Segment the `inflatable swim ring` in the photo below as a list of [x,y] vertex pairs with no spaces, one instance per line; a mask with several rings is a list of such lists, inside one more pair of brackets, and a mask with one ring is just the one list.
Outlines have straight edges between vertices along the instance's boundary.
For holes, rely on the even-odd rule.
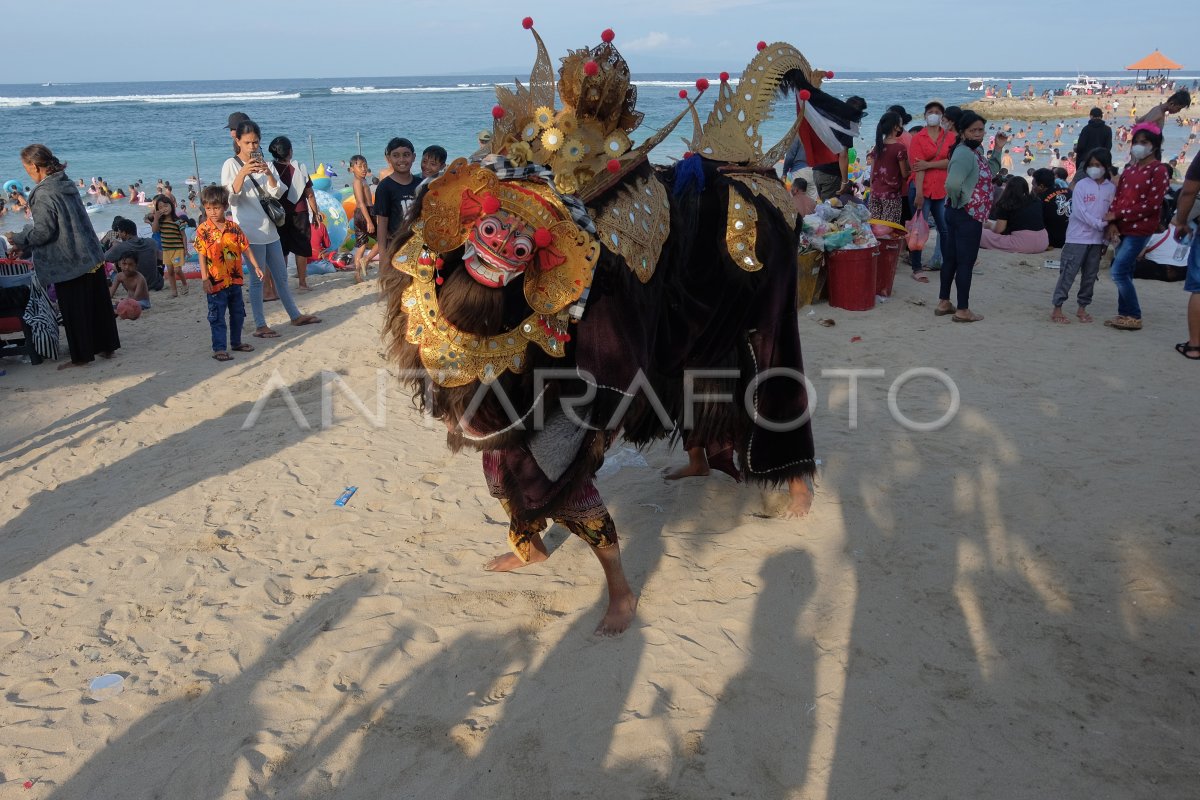
[[14,179],[8,181],[3,184],[3,190],[5,194],[7,194],[13,191],[17,191],[24,195],[23,187],[20,181]]

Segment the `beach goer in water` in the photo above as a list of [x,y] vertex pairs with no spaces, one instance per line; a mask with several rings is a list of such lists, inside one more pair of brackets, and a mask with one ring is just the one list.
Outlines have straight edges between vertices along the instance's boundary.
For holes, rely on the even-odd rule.
[[[225,186],[206,186],[201,192],[201,201],[206,217],[198,227],[195,240],[207,302],[212,344],[213,358],[219,361],[230,361],[232,357],[226,347],[228,342],[232,351],[245,352],[253,351],[253,346],[242,342],[242,331],[245,315],[243,293],[243,254],[249,259],[254,271],[261,280],[262,271],[249,242],[239,225],[225,216],[229,205],[229,194]],[[226,316],[228,316],[228,341],[226,335]]]
[[[295,304],[288,287],[286,268],[278,230],[262,207],[261,199],[282,197],[286,190],[273,166],[262,157],[261,134],[257,123],[247,120],[239,123],[234,131],[234,156],[226,160],[222,168],[221,183],[229,192],[229,203],[234,220],[243,231],[253,253],[253,261],[266,273],[271,274],[280,299],[294,326],[313,324],[321,321],[318,317],[302,313]],[[276,338],[280,335],[267,325],[263,304],[263,280],[251,272],[250,299],[256,330],[254,335],[260,338]]]
[[1071,211],[1071,194],[1065,181],[1058,179],[1058,173],[1063,169],[1052,170],[1044,168],[1036,171],[1033,176],[1033,193],[1040,200],[1043,220],[1050,248],[1061,248],[1064,244]]
[[400,228],[414,200],[419,183],[411,172],[415,156],[415,150],[410,140],[400,137],[390,139],[385,149],[385,155],[391,170],[386,178],[382,178],[375,194],[374,209],[377,249],[379,253],[387,253],[387,242]]
[[1143,326],[1141,310],[1133,280],[1135,262],[1150,236],[1156,231],[1161,214],[1163,201],[1170,184],[1167,166],[1161,162],[1162,133],[1156,126],[1144,122],[1133,128],[1131,161],[1122,172],[1114,200],[1105,218],[1108,223],[1107,233],[1110,240],[1120,239],[1111,268],[1112,278],[1118,289],[1118,315],[1105,321],[1106,326],[1122,330],[1140,330]]
[[1098,146],[1086,158],[1084,170],[1071,198],[1071,212],[1060,259],[1060,274],[1053,294],[1051,320],[1060,324],[1070,323],[1062,311],[1062,306],[1067,300],[1076,275],[1080,274],[1080,284],[1077,296],[1078,308],[1076,315],[1080,322],[1089,323],[1094,320],[1087,310],[1092,301],[1095,283],[1099,273],[1100,260],[1104,250],[1105,217],[1117,190],[1109,177],[1112,164],[1109,150]]
[[293,149],[290,140],[283,135],[272,140],[268,148],[281,181],[287,189],[282,201],[286,214],[285,224],[279,228],[280,244],[285,260],[290,253],[295,260],[299,292],[310,292],[307,282],[307,262],[312,257],[311,242],[311,222],[320,215],[312,183],[299,163],[292,159]]
[[172,297],[178,297],[180,287],[184,295],[188,293],[187,282],[183,272],[187,251],[186,227],[187,223],[179,218],[173,197],[161,193],[155,200],[151,220],[152,229],[158,238],[162,253],[162,260],[165,274],[169,280]]
[[371,194],[365,180],[369,170],[366,158],[359,153],[350,159],[349,168],[353,177],[353,195],[356,205],[353,220],[355,236],[355,250],[353,256],[356,283],[362,282],[366,277],[370,254],[376,251],[367,252],[371,237],[376,235],[376,229],[371,201]]
[[[909,191],[910,203],[914,215],[924,213],[938,233],[938,246],[944,259],[944,244],[947,234],[945,219],[945,183],[954,136],[943,126],[945,107],[939,100],[932,100],[925,105],[925,128],[913,136],[909,147],[908,162],[912,178]],[[914,280],[922,280],[922,251],[910,251],[910,257]]]
[[1030,192],[1028,184],[1022,180],[1010,180],[1005,183],[1004,188],[994,207],[995,219],[985,222],[981,235],[980,248],[1008,252],[1030,254],[1043,252],[1047,249],[1048,241],[1044,224],[1040,200]]
[[[968,323],[984,319],[969,308],[969,301],[973,267],[978,254],[984,223],[988,218],[992,201],[992,177],[1001,169],[998,155],[1008,141],[1002,132],[996,136],[995,146],[990,155],[982,150],[986,120],[974,112],[965,110],[958,120],[957,128],[960,141],[952,153],[946,181],[946,224],[948,231],[940,278],[939,302],[934,312],[938,316],[953,315],[954,321]],[[950,303],[951,287],[957,289],[957,305]]]
[[36,184],[28,200],[34,222],[20,231],[5,234],[11,246],[31,251],[37,276],[43,284],[54,284],[71,360],[58,368],[85,366],[98,355],[110,359],[120,345],[105,275],[102,252],[78,190],[65,172],[66,167],[44,144],[30,144],[19,153],[23,167]]
[[1189,293],[1187,312],[1188,340],[1175,345],[1176,351],[1190,360],[1200,360],[1200,246],[1197,242],[1194,224],[1189,229],[1189,223],[1200,186],[1200,152],[1193,159],[1186,172],[1183,186],[1177,198],[1177,208],[1173,220],[1176,240],[1181,243],[1190,234],[1192,239],[1184,287],[1185,292]]
[[868,202],[870,217],[900,225],[903,214],[903,196],[909,174],[907,150],[900,138],[904,131],[899,113],[888,111],[881,116],[876,131],[873,169],[871,175],[871,192]]
[[[137,257],[132,254],[126,254],[118,261],[118,271],[114,274],[110,288],[110,298],[114,298],[118,288],[125,288],[128,297],[138,302],[143,311],[151,308],[148,290],[145,279],[138,270]],[[116,304],[114,302],[114,314]]]

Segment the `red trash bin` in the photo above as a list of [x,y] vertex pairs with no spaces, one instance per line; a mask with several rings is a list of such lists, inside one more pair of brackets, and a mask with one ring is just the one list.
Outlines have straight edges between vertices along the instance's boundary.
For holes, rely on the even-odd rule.
[[876,278],[875,293],[880,296],[887,297],[892,296],[895,275],[903,244],[903,240],[898,237],[885,237],[879,239],[880,254],[876,269]]
[[830,252],[828,256],[828,274],[829,302],[831,306],[851,311],[863,311],[872,309],[875,305],[877,263],[879,259],[879,247],[839,250]]

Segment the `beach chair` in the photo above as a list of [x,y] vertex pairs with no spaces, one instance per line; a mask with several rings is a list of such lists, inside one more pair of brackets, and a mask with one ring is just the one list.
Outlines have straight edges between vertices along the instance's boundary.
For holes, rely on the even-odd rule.
[[33,331],[23,318],[33,287],[33,271],[32,262],[6,259],[0,259],[0,357],[27,356],[31,364],[38,365],[44,360],[35,347]]

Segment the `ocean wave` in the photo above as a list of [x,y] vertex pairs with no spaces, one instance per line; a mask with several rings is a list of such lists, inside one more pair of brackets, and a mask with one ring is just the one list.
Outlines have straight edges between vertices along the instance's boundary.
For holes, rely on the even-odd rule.
[[329,92],[336,95],[362,95],[385,94],[431,93],[475,92],[488,90],[495,84],[458,84],[454,86],[389,87],[378,88],[371,86],[348,86],[330,87]]
[[139,103],[171,104],[178,103],[234,102],[248,102],[274,100],[299,99],[300,93],[287,93],[279,91],[262,91],[260,92],[227,92],[180,94],[151,94],[72,96],[26,96],[12,97],[0,96],[0,108],[9,108],[41,106],[91,105],[100,104]]

